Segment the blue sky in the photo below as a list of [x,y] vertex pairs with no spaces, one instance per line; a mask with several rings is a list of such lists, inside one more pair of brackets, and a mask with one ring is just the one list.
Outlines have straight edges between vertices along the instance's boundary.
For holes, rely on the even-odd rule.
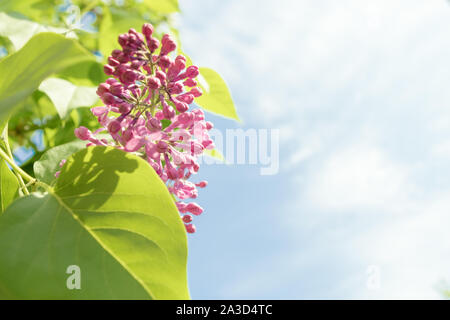
[[[280,173],[272,176],[260,176],[258,166],[203,165],[200,175],[211,183],[200,194],[198,201],[205,209],[205,214],[195,220],[199,232],[190,237],[189,279],[192,297],[196,299],[247,298],[299,299],[308,298],[441,298],[437,288],[444,281],[450,281],[450,92],[448,88],[450,45],[450,7],[445,0],[360,1],[356,0],[277,1],[229,0],[181,0],[182,13],[178,18],[184,50],[198,65],[211,67],[220,72],[231,88],[244,128],[280,128]],[[219,129],[241,127],[236,123],[209,115]],[[367,285],[376,270],[378,286]]]

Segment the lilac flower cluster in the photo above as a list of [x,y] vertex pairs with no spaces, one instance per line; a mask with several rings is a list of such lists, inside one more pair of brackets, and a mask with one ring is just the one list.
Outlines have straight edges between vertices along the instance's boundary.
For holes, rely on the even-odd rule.
[[[140,33],[133,29],[119,36],[118,41],[123,50],[114,50],[108,58],[108,63],[104,67],[104,72],[111,77],[98,86],[97,93],[105,105],[90,109],[102,127],[94,132],[84,127],[77,128],[74,133],[78,138],[88,141],[88,145],[114,146],[124,151],[136,153],[146,159],[167,186],[170,193],[175,196],[176,204],[188,233],[194,233],[196,229],[192,223],[193,215],[200,215],[204,210],[195,202],[184,202],[184,200],[198,198],[198,189],[207,186],[206,180],[194,183],[187,180],[200,169],[197,159],[205,149],[214,149],[214,144],[207,133],[213,126],[211,122],[206,121],[203,111],[199,109],[189,110],[190,105],[202,92],[195,79],[199,74],[198,66],[186,66],[186,57],[179,55],[173,58],[168,55],[176,49],[176,43],[170,35],[165,34],[160,41],[153,36],[153,27],[149,24],[144,24]],[[95,136],[102,131],[107,131],[112,138],[112,142]]]

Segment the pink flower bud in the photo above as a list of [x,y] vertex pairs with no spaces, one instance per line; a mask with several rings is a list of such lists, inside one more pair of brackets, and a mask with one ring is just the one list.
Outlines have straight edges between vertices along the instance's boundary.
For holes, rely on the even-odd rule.
[[207,120],[206,125],[207,130],[210,130],[214,127],[212,123],[208,121]]
[[116,103],[117,102],[117,98],[115,96],[108,92],[105,92],[101,97],[102,101],[107,105],[111,105]]
[[190,87],[194,87],[198,84],[197,83],[194,79],[190,78],[187,79],[182,83],[186,86]]
[[178,114],[177,120],[182,124],[187,124],[191,123],[194,119],[194,114],[190,112],[185,112],[187,113],[183,113],[179,115]]
[[94,116],[100,116],[104,114],[108,111],[108,108],[106,107],[93,107],[95,108],[91,108],[91,112],[92,112]]
[[128,128],[122,133],[122,137],[125,142],[127,142],[131,140],[134,136],[132,130],[129,128]]
[[192,141],[191,144],[191,149],[190,147],[191,154],[196,155],[198,155],[202,153],[204,149],[204,146],[201,144],[195,141]]
[[186,67],[186,58],[183,56],[182,55],[178,55],[175,60],[175,65],[177,69],[181,71],[182,70]]
[[191,223],[193,219],[192,216],[188,215],[184,215],[182,219],[184,223],[189,224],[187,223]]
[[166,74],[163,72],[159,70],[155,73],[155,77],[157,77],[160,81],[160,83],[164,83],[166,80]]
[[204,112],[200,109],[195,109],[194,111],[193,109],[194,116],[195,114],[195,119],[196,121],[200,121],[204,120]]
[[123,52],[115,59],[118,61],[122,64],[129,62],[130,60],[129,56],[128,56],[124,53]]
[[138,39],[136,35],[136,31],[134,29],[130,29],[128,35],[128,42],[127,44],[128,46],[133,44],[134,46],[134,44],[137,40]]
[[134,152],[138,150],[143,146],[143,142],[141,138],[132,138],[126,143],[125,147],[125,151],[130,152]]
[[153,38],[151,38],[147,40],[147,44],[151,53],[152,53],[159,47],[159,43],[160,44],[158,39],[151,37]]
[[150,38],[153,33],[154,29],[152,25],[148,23],[145,23],[142,27],[142,32],[144,36],[148,39]]
[[188,93],[189,94],[183,94],[176,97],[177,100],[183,102],[187,104],[189,104],[193,103],[194,99],[194,97],[193,95]]
[[122,55],[123,54],[121,50],[116,49],[112,51],[111,56],[116,59]]
[[81,140],[89,140],[92,136],[92,134],[90,130],[83,126],[82,126],[78,128],[74,131],[75,136]]
[[178,209],[181,213],[186,213],[187,211],[187,204],[183,202],[176,202],[176,205]]
[[214,143],[213,140],[209,139],[205,140],[202,141],[202,145],[205,149],[209,149],[207,148]]
[[117,83],[119,82],[114,78],[108,78],[105,82],[110,85]]
[[123,85],[118,82],[114,83],[115,84],[110,85],[110,91],[113,95],[117,96],[121,96],[123,93],[124,92]]
[[186,231],[189,233],[191,233],[191,234],[196,232],[196,227],[194,225],[190,224],[185,224]]
[[193,202],[192,202],[187,205],[187,210],[193,214],[196,215],[200,215],[203,211],[203,210],[197,203]]
[[125,72],[121,76],[121,80],[125,83],[132,83],[137,79],[137,75],[135,71],[129,70]]
[[170,83],[168,87],[169,92],[172,94],[179,94],[183,92],[183,85],[180,83]]
[[197,66],[189,66],[186,70],[186,76],[189,78],[194,78],[198,76],[199,75],[199,71]]
[[97,95],[101,97],[104,93],[109,92],[110,85],[106,83],[101,83],[98,87],[96,92],[97,94]]
[[117,66],[121,63],[115,59],[111,56],[109,57],[108,58],[108,64],[113,67]]
[[204,188],[206,187],[208,183],[206,182],[208,181],[202,181],[194,185],[198,186],[196,187]]
[[161,120],[159,120],[155,118],[152,118],[148,120],[147,124],[147,128],[151,131],[158,131],[162,129],[162,125],[160,121]]
[[196,87],[192,89],[191,88],[190,93],[195,97],[200,97],[202,94],[202,90],[198,87]]
[[119,105],[119,113],[124,114],[125,114],[129,113],[132,107],[133,106],[128,103],[124,102]]
[[115,120],[113,121],[111,121],[108,125],[108,131],[113,134],[114,134],[120,131],[121,127],[121,125],[119,121]]
[[134,60],[130,65],[131,68],[135,70],[137,70],[145,63],[144,61]]
[[164,115],[162,111],[157,111],[155,115],[155,118],[159,120],[163,120],[164,119]]
[[188,104],[186,104],[186,103],[175,100],[173,101],[177,110],[181,113],[182,113],[186,112],[189,108]]
[[120,65],[116,67],[114,74],[116,76],[120,76],[124,73],[129,69],[127,65],[123,64],[120,64]]
[[119,44],[123,47],[127,45],[129,36],[127,35],[129,34],[121,34],[120,36],[119,34],[118,40]]
[[105,65],[104,68],[104,73],[107,75],[113,75],[114,71],[115,71],[114,67],[113,67],[109,65]]
[[174,180],[178,179],[178,171],[173,167],[169,167],[167,171],[167,175],[169,179]]
[[158,65],[159,66],[164,69],[169,67],[171,65],[171,61],[169,57],[167,56],[162,56],[159,58]]
[[156,163],[152,161],[150,164],[157,173],[158,173],[159,175],[161,170],[160,165],[159,165]]
[[163,110],[164,118],[168,119],[172,119],[175,115],[176,113],[172,106],[168,106],[170,105],[165,104],[163,108]]
[[151,76],[147,78],[147,84],[150,89],[154,90],[158,89],[161,85],[160,79],[156,77]]
[[162,44],[160,55],[166,55],[176,49],[176,44],[172,37],[168,34],[165,34],[161,40]]
[[167,150],[169,146],[168,145],[166,142],[161,140],[162,141],[159,141],[156,145],[156,150],[160,153],[165,153]]

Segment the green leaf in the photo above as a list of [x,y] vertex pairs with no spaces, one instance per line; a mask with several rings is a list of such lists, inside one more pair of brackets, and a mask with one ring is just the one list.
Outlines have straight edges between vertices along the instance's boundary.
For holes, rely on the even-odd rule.
[[96,93],[96,88],[94,87],[77,86],[66,80],[55,78],[50,78],[43,81],[39,86],[39,90],[45,93],[52,101],[60,117],[64,119],[70,110],[79,107],[91,106],[98,101],[98,97]]
[[63,79],[67,80],[76,85],[83,86],[98,86],[100,82],[104,82],[107,78],[103,71],[103,64],[96,61],[84,61],[84,62],[77,64],[71,66],[58,73],[56,76]]
[[92,55],[81,47],[78,43],[74,41],[53,33],[41,33],[36,35],[21,49],[15,53],[8,56],[0,62],[0,104],[0,120],[6,118],[14,108],[24,102],[28,96],[32,94],[43,80],[53,73],[58,72],[69,66],[86,60],[93,59]]
[[[45,299],[188,299],[186,267],[187,257],[187,244],[186,233],[175,205],[165,185],[147,162],[140,158],[113,148],[89,147],[73,155],[64,166],[53,190],[44,195],[33,194],[15,201],[0,218],[0,298]],[[79,266],[81,273],[81,290],[70,290],[65,286],[69,275],[65,272],[70,265]]]
[[47,19],[54,15],[55,7],[58,1],[56,0],[29,0],[25,1],[21,0],[0,0],[0,11],[7,12],[12,12],[16,14],[24,15],[33,20],[37,21],[41,21],[44,17]]
[[80,150],[84,149],[86,146],[86,141],[77,140],[52,148],[44,153],[40,159],[34,163],[33,168],[35,175],[37,179],[46,183],[51,184],[55,179],[55,173],[61,170],[59,163],[64,159],[68,159],[71,155]]
[[195,102],[205,110],[222,116],[240,121],[236,111],[235,106],[228,88],[225,82],[218,73],[211,69],[201,67],[200,69],[200,74],[208,84],[204,85],[200,84],[203,90],[203,95],[197,98]]
[[158,14],[168,14],[176,12],[180,11],[179,10],[178,0],[144,0],[144,4],[148,7],[147,8],[154,12]]
[[16,198],[18,194],[19,186],[17,179],[11,171],[4,160],[0,158],[0,213],[4,212],[8,205]]
[[[68,29],[60,28],[48,27],[35,22],[23,19],[19,19],[7,14],[3,12],[0,12],[0,36],[8,38],[11,42],[13,44],[14,50],[18,50],[34,35],[43,32],[53,32],[62,34],[68,32]],[[71,37],[76,37],[76,35],[72,32],[70,32]]]

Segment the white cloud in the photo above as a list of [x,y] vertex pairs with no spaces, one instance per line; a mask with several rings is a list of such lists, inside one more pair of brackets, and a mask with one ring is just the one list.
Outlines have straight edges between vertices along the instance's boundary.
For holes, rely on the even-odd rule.
[[357,251],[361,258],[372,262],[380,267],[381,275],[381,286],[379,291],[371,292],[361,292],[368,297],[385,298],[440,298],[440,293],[435,289],[440,280],[450,277],[449,269],[450,263],[450,257],[446,253],[450,252],[449,234],[448,227],[450,223],[449,207],[450,191],[422,202],[415,200],[415,207],[409,214],[407,219],[392,219],[387,221],[383,227],[362,235],[357,240]]
[[312,205],[321,210],[345,211],[362,209],[367,210],[376,210],[383,209],[395,210],[399,204],[406,205],[409,191],[407,180],[409,171],[404,167],[391,162],[381,149],[372,146],[360,145],[353,145],[343,150],[340,150],[326,158],[322,166],[318,166],[306,184],[306,198]]

